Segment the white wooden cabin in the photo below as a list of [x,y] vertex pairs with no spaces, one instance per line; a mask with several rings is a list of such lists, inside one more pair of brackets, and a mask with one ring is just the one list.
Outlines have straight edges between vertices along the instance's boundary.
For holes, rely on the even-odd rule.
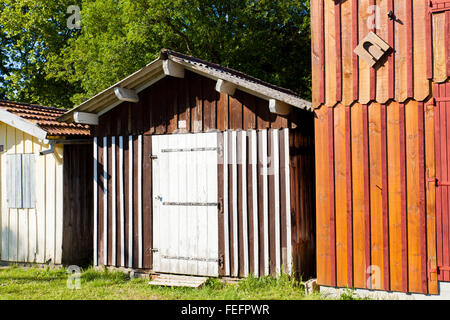
[[[89,206],[84,204],[81,195],[76,203],[70,204],[65,200],[72,198],[64,195],[77,187],[75,179],[84,179],[84,177],[73,178],[76,168],[83,167],[83,161],[70,161],[64,158],[81,155],[78,149],[88,147],[89,128],[81,125],[69,126],[57,122],[56,118],[62,114],[65,110],[26,104],[0,101],[0,205],[1,263],[26,263],[51,264],[74,263],[88,259],[89,253],[79,249],[83,247],[91,248]],[[87,227],[83,228],[84,223]]]

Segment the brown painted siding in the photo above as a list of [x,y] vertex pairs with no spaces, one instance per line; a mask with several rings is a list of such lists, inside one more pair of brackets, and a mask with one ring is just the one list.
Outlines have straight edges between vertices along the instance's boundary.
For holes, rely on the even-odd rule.
[[[286,177],[281,171],[285,169],[280,161],[280,183],[282,187],[289,178],[292,194],[290,208],[293,257],[292,262],[297,274],[306,277],[315,275],[314,256],[315,252],[314,183],[313,114],[296,109],[286,118],[269,113],[268,102],[238,90],[233,98],[215,91],[215,82],[186,70],[185,79],[166,77],[140,93],[140,102],[136,104],[123,103],[102,116],[95,133],[98,138],[99,166],[99,195],[98,243],[99,263],[103,265],[103,218],[104,214],[103,201],[103,137],[108,137],[108,143],[115,135],[118,147],[120,137],[124,138],[124,163],[122,176],[119,167],[115,168],[116,172],[117,221],[116,234],[117,261],[115,266],[122,266],[121,259],[122,251],[125,256],[124,266],[138,269],[139,243],[142,241],[143,269],[152,269],[152,205],[151,136],[164,134],[235,130],[240,138],[247,130],[260,130],[258,134],[258,149],[262,130],[289,129],[289,145],[284,144],[280,136],[279,147],[281,151],[289,147],[290,159],[290,176]],[[258,225],[258,244],[259,265],[255,265],[254,260],[255,255],[254,248],[253,216],[248,215],[247,219],[248,253],[248,271],[264,274],[264,230]],[[263,200],[260,170],[260,163],[258,167],[257,184],[253,185],[251,165],[239,163],[237,184],[242,184],[242,171],[247,169],[247,198],[251,199],[253,191],[258,192],[258,218],[263,220],[261,204]],[[281,264],[285,264],[287,260],[287,231],[286,218],[289,213],[286,209],[286,193],[281,189],[280,196],[280,245],[279,252]],[[232,245],[234,238],[238,239],[238,257],[242,257],[245,246],[242,216],[238,216],[238,232],[234,235],[233,228],[232,206],[230,202],[229,223],[229,264],[234,265],[234,249]],[[143,167],[142,186],[142,240],[138,236],[138,166],[141,162]],[[270,225],[270,243],[269,254],[275,255],[274,208],[273,192],[269,192],[268,209],[272,214]],[[129,189],[133,187],[133,235],[129,235]],[[133,135],[133,182],[129,178],[129,157],[128,138]],[[143,159],[138,159],[137,138],[141,135],[143,140]],[[242,198],[245,194],[245,190],[239,189],[237,207],[242,213],[243,205]],[[129,236],[133,237],[133,264],[129,264]],[[230,169],[228,190],[223,190],[231,200],[233,184]],[[244,260],[238,259],[237,276],[243,276]],[[250,138],[248,138],[246,150],[240,150],[238,156],[239,160],[245,152],[248,158]],[[125,220],[121,222],[120,205],[123,200],[125,209]],[[120,228],[124,223],[124,249],[121,245]],[[269,272],[275,274],[275,260],[271,258]],[[219,244],[221,256],[223,255],[225,244],[223,238]],[[119,186],[122,179],[124,184],[124,195],[121,196]],[[253,202],[247,200],[247,212],[252,210]],[[116,149],[116,163],[118,167],[120,155]],[[223,216],[219,215],[221,226],[225,223]],[[186,128],[179,127],[181,121],[185,121]],[[112,207],[108,204],[108,218]],[[111,161],[109,157],[108,166],[111,171]],[[219,235],[223,236],[223,229],[219,229]],[[108,264],[115,265],[109,258]],[[268,179],[274,183],[273,176]],[[220,261],[227,262],[220,256]],[[221,275],[226,274],[221,270]]]
[[[96,128],[95,136],[99,137],[116,135],[157,134],[208,132],[214,130],[236,130],[293,128],[312,117],[308,112],[297,109],[288,117],[280,116],[270,113],[268,101],[263,100],[238,90],[233,98],[215,91],[215,81],[187,71],[184,79],[166,77],[140,93],[140,102],[136,104],[124,103],[100,117],[100,125]],[[178,128],[179,120],[186,121],[186,129]]]
[[64,190],[63,219],[63,239],[62,262],[65,265],[77,264],[82,265],[90,263],[92,258],[93,236],[93,170],[92,163],[93,151],[91,143],[86,145],[66,145],[64,148],[64,177],[63,186]]

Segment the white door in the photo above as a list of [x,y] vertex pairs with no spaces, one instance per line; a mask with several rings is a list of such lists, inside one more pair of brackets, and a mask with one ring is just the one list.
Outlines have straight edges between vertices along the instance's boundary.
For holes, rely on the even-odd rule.
[[218,195],[218,133],[213,133],[153,136],[152,140],[153,166],[153,206],[154,272],[207,276],[218,276],[218,216],[219,212]]

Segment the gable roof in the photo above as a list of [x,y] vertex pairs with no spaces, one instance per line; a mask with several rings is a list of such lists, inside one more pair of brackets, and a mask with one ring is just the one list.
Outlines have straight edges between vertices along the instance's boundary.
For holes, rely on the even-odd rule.
[[238,89],[264,99],[275,99],[298,108],[313,111],[312,107],[310,102],[303,99],[296,93],[288,89],[282,88],[263,81],[238,71],[180,53],[165,49],[161,51],[160,57],[143,68],[98,94],[61,116],[58,120],[61,121],[74,122],[74,113],[79,112],[93,113],[100,115],[105,113],[123,102],[118,99],[115,92],[115,88],[122,88],[134,90],[137,94],[166,76],[164,69],[164,62],[168,60],[178,66],[214,80],[223,80],[233,84]]
[[90,136],[90,127],[85,125],[61,123],[56,119],[64,114],[67,110],[52,107],[48,107],[32,104],[7,101],[0,100],[0,121],[12,126],[29,134],[39,139],[43,140],[50,136]]

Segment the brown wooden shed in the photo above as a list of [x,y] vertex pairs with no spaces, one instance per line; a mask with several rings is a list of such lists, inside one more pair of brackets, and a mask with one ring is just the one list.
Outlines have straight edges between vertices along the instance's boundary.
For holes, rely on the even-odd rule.
[[317,271],[319,285],[334,287],[350,287],[391,291],[438,294],[438,281],[450,281],[449,181],[450,141],[449,119],[450,95],[450,1],[446,0],[311,0],[313,81],[313,105],[316,115],[315,125],[317,224]]
[[137,72],[65,114],[60,120],[95,125],[94,171],[94,263],[98,266],[122,267],[153,272],[209,276],[245,277],[249,275],[277,275],[284,271],[312,277],[315,272],[314,166],[314,125],[311,104],[291,91],[277,87],[236,71],[168,50],[162,50],[161,57]]

